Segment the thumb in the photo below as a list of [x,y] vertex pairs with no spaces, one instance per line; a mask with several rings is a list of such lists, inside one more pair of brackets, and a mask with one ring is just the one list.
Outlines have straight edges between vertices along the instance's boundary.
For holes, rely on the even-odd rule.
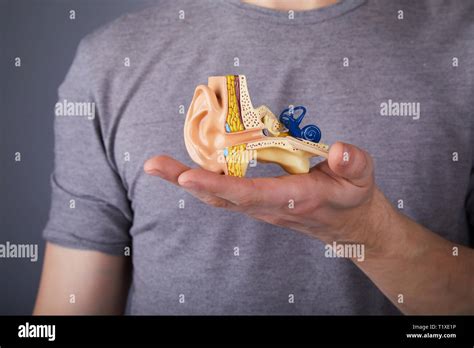
[[337,142],[331,146],[328,158],[328,163],[331,170],[340,177],[344,178],[356,186],[363,187],[370,186],[373,182],[373,162],[371,156],[363,150],[353,145],[340,142]]

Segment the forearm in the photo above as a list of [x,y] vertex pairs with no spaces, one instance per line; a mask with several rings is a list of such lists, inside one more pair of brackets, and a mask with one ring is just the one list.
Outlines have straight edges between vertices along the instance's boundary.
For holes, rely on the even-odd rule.
[[353,261],[401,311],[407,314],[453,314],[474,313],[474,253],[472,249],[461,246],[444,239],[396,211],[385,198],[381,192],[377,191],[371,208],[372,217],[366,227],[366,253],[364,262]]

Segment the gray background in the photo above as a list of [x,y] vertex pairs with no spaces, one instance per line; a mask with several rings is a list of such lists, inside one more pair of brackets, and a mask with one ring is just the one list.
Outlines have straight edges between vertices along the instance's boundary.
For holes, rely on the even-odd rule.
[[[0,243],[39,243],[39,257],[37,262],[32,262],[28,259],[10,259],[0,258],[0,314],[30,314],[33,308],[43,259],[44,245],[41,234],[47,220],[50,202],[49,177],[53,168],[53,125],[57,88],[62,81],[72,61],[77,46],[81,38],[98,27],[128,11],[134,11],[149,5],[153,1],[140,0],[0,0],[0,164]],[[21,57],[22,65],[20,69],[14,66],[14,57]],[[14,152],[21,152],[22,162],[14,162]],[[68,12],[72,9],[76,11],[76,20],[70,20]]]

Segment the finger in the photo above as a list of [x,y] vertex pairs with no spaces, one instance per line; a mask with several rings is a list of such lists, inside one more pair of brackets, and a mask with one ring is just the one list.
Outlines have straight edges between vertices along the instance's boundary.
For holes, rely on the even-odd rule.
[[178,184],[178,177],[184,172],[190,169],[189,167],[178,161],[168,156],[164,155],[160,155],[152,158],[146,161],[144,165],[144,170],[147,174],[151,175],[158,176],[175,184]]
[[280,178],[266,178],[252,179],[221,175],[200,169],[193,169],[183,173],[178,180],[180,185],[187,188],[199,191],[204,191],[229,201],[238,206],[243,206],[274,205],[283,200],[285,196],[284,192],[285,188]]
[[229,201],[206,192],[189,189],[184,188],[186,189],[185,190],[204,203],[212,206],[218,208],[225,208],[231,210],[235,210],[236,206],[236,205]]
[[[178,161],[168,156],[162,155],[151,158],[146,161],[144,167],[144,171],[148,174],[158,176],[173,183],[178,185],[178,177],[184,172],[191,169]],[[221,198],[201,192],[190,190],[186,190],[194,196],[205,203],[216,207],[225,208],[232,208],[233,204]]]
[[353,145],[340,142],[337,142],[331,146],[329,153],[328,163],[331,170],[336,174],[344,178],[353,184],[360,187],[366,187],[371,185],[373,181],[373,162],[371,157],[368,153],[361,149],[360,149]]

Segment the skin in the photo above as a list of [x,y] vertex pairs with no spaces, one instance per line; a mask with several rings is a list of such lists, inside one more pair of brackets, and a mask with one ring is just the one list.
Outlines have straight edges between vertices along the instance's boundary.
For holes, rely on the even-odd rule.
[[[94,251],[89,251],[66,248],[53,244],[47,243],[39,290],[33,314],[38,315],[116,315],[124,313],[130,280],[131,268],[130,257],[114,256]],[[72,293],[75,298],[75,303],[70,303]]]
[[[155,157],[146,163],[145,170],[152,175],[157,175],[187,190],[206,203],[226,209],[232,209],[277,225],[286,226],[327,242],[334,240],[355,241],[366,244],[365,261],[355,263],[404,313],[474,313],[473,274],[472,265],[474,260],[473,251],[459,245],[459,256],[451,257],[453,244],[441,238],[395,211],[373,182],[373,170],[370,156],[354,147],[355,151],[346,165],[338,166],[342,145],[335,144],[331,148],[329,162],[323,162],[306,175],[300,175],[252,180],[220,176],[201,169],[191,169],[166,156]],[[124,312],[131,272],[130,257],[108,255],[104,253],[65,248],[47,242],[42,277],[33,314],[120,314]],[[315,9],[333,4],[336,0],[245,0],[253,5],[284,11],[290,10],[299,11]],[[289,212],[287,208],[290,197],[295,200],[295,209]],[[395,301],[399,293],[404,294],[405,304],[400,304]],[[69,303],[70,294],[76,294],[76,304]],[[292,188],[283,191],[282,187]]]
[[300,11],[311,10],[328,6],[332,5],[338,2],[337,0],[275,0],[243,0],[243,2],[266,8],[282,11],[290,11],[288,10]]
[[[192,169],[168,156],[158,156],[146,161],[144,169],[146,173],[160,177],[186,190],[202,201],[212,206],[242,213],[268,223],[289,228],[331,244],[335,241],[365,244],[365,261],[352,260],[401,311],[408,314],[461,314],[474,313],[474,250],[447,241],[395,210],[374,182],[373,160],[368,153],[352,145],[339,142],[331,146],[328,159],[313,167],[308,174],[290,175],[273,178],[240,178],[221,175],[199,168]],[[294,200],[294,209],[289,209],[289,199]],[[459,255],[453,257],[453,247],[457,247]],[[399,302],[399,294],[403,295],[403,303]]]

